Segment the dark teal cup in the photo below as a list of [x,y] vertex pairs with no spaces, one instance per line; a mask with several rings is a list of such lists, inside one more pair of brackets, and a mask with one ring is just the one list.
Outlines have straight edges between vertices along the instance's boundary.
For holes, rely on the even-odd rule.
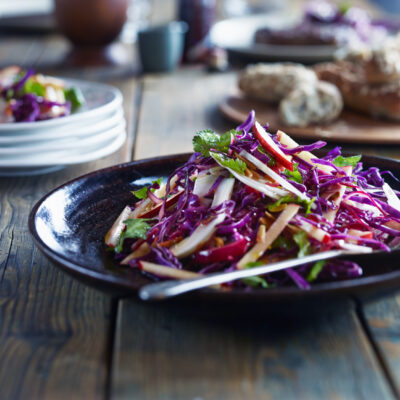
[[141,62],[144,72],[166,72],[174,70],[178,65],[182,58],[184,46],[184,38],[188,28],[186,22],[174,21],[164,25],[151,27],[138,32],[138,45]]

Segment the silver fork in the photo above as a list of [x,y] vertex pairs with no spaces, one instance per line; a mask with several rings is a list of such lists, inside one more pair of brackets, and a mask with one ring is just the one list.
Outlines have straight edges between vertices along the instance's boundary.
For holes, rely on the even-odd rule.
[[181,280],[174,280],[149,284],[142,287],[139,291],[139,297],[143,300],[161,300],[195,290],[206,287],[220,284],[236,280],[265,274],[291,268],[305,264],[333,258],[346,254],[360,254],[355,252],[339,250],[333,250],[314,254],[305,257],[292,259],[274,263],[246,269],[227,272],[209,274],[203,277]]

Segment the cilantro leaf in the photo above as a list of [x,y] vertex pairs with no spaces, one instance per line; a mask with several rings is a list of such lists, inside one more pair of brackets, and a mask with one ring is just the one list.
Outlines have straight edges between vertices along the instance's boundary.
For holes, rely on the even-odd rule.
[[[253,276],[255,277],[250,277],[242,279],[242,282],[249,286],[255,287],[260,286],[264,288],[268,288],[269,286],[268,282],[263,278],[258,276]],[[244,268],[250,268],[259,266],[263,265],[263,263],[259,261],[255,261],[257,262],[250,262],[246,264]]]
[[71,107],[72,111],[76,111],[75,110],[83,105],[85,101],[84,97],[80,89],[79,89],[75,87],[70,87],[72,88],[64,89],[64,95],[67,101],[71,102]]
[[225,167],[229,168],[243,175],[246,169],[246,163],[239,159],[234,159],[227,156],[223,154],[212,152],[210,154],[211,158],[212,157],[221,165]]
[[274,203],[267,206],[267,209],[271,212],[272,212],[276,211],[279,206],[283,204],[290,203],[298,204],[302,206],[305,210],[305,213],[308,214],[311,212],[311,207],[315,200],[315,197],[310,200],[304,200],[298,197],[298,198],[293,197],[291,194],[287,194],[289,195],[284,196],[278,200]]
[[319,274],[328,261],[325,260],[321,260],[317,262],[316,262],[311,269],[308,274],[306,280],[309,282],[316,280]]
[[352,166],[353,168],[357,166],[355,165],[360,161],[361,157],[361,155],[357,155],[353,156],[347,157],[340,156],[336,157],[333,161],[332,159],[333,164],[337,166],[337,167]]
[[289,239],[282,235],[279,235],[271,245],[272,250],[273,249],[277,249],[282,248],[286,250],[291,249],[293,246],[293,242]]
[[284,170],[284,174],[290,178],[294,181],[302,184],[303,183],[303,179],[301,174],[298,170],[298,163],[293,163],[293,171],[291,171],[287,169]]
[[299,248],[298,255],[296,255],[300,258],[306,256],[309,252],[311,244],[305,231],[300,231],[293,235],[293,239],[298,246]]
[[[139,199],[143,199],[147,198],[148,187],[146,186],[139,189],[131,192],[133,195]],[[162,177],[161,177],[156,180],[152,181],[152,185],[156,183],[159,185],[160,185],[162,181]],[[153,188],[152,187],[151,192],[153,192],[157,189]]]
[[242,281],[244,283],[249,286],[255,287],[260,286],[263,288],[268,288],[269,286],[268,282],[265,279],[258,276],[254,276],[254,277],[243,278]]
[[222,152],[227,153],[229,149],[231,143],[232,135],[235,137],[237,133],[235,130],[231,130],[220,135],[211,130],[207,129],[202,131],[197,132],[193,139],[193,147],[195,152],[201,152],[203,156],[210,156],[210,150],[213,149]]
[[123,244],[124,240],[128,238],[132,238],[136,239],[137,238],[146,239],[146,235],[148,230],[150,229],[150,225],[145,221],[149,221],[149,219],[129,219],[124,221],[126,228],[121,234],[118,245],[114,248],[116,253],[120,253],[123,248]]
[[40,97],[43,97],[45,94],[45,87],[41,84],[35,81],[31,78],[28,78],[24,85],[23,90],[24,93],[29,93],[34,94]]
[[350,2],[346,1],[342,1],[344,2],[339,3],[337,7],[339,12],[343,15],[345,15],[347,12],[351,7],[351,6]]

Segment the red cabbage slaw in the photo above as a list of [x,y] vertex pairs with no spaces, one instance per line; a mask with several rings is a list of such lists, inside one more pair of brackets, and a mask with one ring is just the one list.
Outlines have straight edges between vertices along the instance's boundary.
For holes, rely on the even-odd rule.
[[[364,169],[359,156],[343,157],[338,146],[319,159],[311,152],[326,145],[321,141],[305,146],[300,146],[284,132],[278,131],[276,135],[271,135],[256,120],[253,110],[246,121],[234,130],[218,135],[210,130],[198,132],[193,139],[194,153],[186,163],[174,171],[164,183],[159,180],[134,192],[139,201],[125,207],[107,234],[104,242],[114,253],[119,263],[139,270],[155,279],[185,279],[209,273],[246,268],[333,249],[341,249],[365,253],[376,250],[389,251],[400,244],[400,195],[382,179],[389,171],[380,171],[375,167]],[[314,282],[357,278],[363,274],[362,268],[354,262],[339,259],[312,264],[232,283],[235,287],[274,287],[294,284],[306,290]]]
[[0,70],[0,123],[15,122],[31,122],[57,118],[69,115],[78,108],[83,105],[84,101],[83,95],[78,88],[73,87],[67,88],[62,80],[35,73],[33,69],[24,70],[18,66],[11,66]]

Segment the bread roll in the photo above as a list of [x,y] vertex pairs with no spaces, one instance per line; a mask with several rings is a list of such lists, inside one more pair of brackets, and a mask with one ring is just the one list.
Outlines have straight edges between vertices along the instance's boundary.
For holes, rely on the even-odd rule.
[[309,85],[303,84],[296,88],[284,99],[280,102],[280,113],[282,121],[287,125],[300,126],[305,126],[315,124],[322,124],[327,123],[337,118],[342,110],[343,106],[343,102],[342,97],[338,89],[333,85],[327,82],[320,81],[313,85]]
[[277,103],[290,93],[294,88],[301,84],[307,84],[314,85],[317,81],[316,73],[300,64],[281,63],[267,64],[261,63],[247,67],[240,77],[239,82],[239,87],[247,96],[274,103]]

